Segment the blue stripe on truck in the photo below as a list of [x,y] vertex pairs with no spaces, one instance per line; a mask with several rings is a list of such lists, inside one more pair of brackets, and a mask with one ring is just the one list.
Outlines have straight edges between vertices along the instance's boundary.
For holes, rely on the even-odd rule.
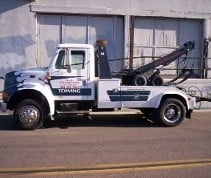
[[147,101],[150,93],[150,91],[120,91],[112,90],[108,90],[107,92],[111,101]]

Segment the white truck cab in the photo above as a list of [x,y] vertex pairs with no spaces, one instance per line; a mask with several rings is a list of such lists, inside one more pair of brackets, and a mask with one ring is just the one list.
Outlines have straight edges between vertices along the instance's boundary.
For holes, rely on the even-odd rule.
[[54,96],[54,100],[94,100],[95,86],[94,82],[95,80],[95,74],[93,68],[95,66],[94,59],[94,48],[92,45],[84,44],[59,44],[58,47],[57,53],[49,66],[48,70],[49,80],[48,78],[49,85]]
[[5,82],[3,94],[4,105],[10,110],[14,110],[14,118],[18,126],[23,129],[36,129],[41,127],[44,123],[47,117],[55,118],[55,116],[63,114],[73,114],[82,113],[87,115],[91,112],[96,111],[126,108],[140,109],[144,115],[150,116],[154,120],[166,126],[174,126],[178,125],[183,121],[185,117],[189,117],[195,105],[195,98],[188,95],[184,92],[173,86],[136,86],[122,85],[122,78],[112,78],[106,52],[106,42],[102,40],[96,41],[96,48],[88,44],[59,44],[56,53],[48,67],[9,72],[5,76]]

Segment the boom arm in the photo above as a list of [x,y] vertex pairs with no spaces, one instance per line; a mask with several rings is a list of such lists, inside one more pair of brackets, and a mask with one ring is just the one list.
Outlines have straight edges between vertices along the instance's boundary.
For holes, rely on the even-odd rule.
[[150,63],[140,67],[136,69],[135,70],[136,75],[137,73],[139,74],[143,74],[161,65],[165,66],[168,65],[177,59],[181,56],[185,54],[186,56],[188,53],[188,52],[195,48],[195,42],[193,41],[189,41],[186,43],[180,48],[176,50],[165,56],[161,57],[158,59]]

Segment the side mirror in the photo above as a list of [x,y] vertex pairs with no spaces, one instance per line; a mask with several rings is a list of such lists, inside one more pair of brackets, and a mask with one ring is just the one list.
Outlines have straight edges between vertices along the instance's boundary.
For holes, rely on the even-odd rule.
[[67,69],[67,72],[70,73],[71,73],[71,66],[72,65],[66,64],[64,65],[64,69]]
[[64,69],[70,69],[71,67],[69,64],[65,64],[64,67]]

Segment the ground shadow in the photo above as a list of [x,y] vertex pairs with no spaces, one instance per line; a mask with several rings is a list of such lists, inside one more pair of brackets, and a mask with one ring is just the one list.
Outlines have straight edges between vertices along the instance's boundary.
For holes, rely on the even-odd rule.
[[0,113],[0,131],[3,130],[15,130],[13,131],[18,130],[17,126],[16,126],[12,116],[11,114],[7,114],[1,115]]
[[[151,121],[144,117],[139,115],[137,116],[125,115],[123,116],[98,116],[92,117],[92,119],[87,118],[89,117],[79,116],[67,116],[57,117],[56,120],[52,121],[48,118],[46,122],[42,129],[53,128],[58,128],[65,129],[73,127],[156,127],[157,125],[151,122]],[[20,130],[16,125],[11,114],[7,115],[0,115],[0,131],[7,130],[11,130],[16,131]]]
[[146,118],[142,116],[135,116],[127,115],[125,116],[98,116],[92,117],[90,120],[88,117],[80,116],[75,116],[69,117],[71,116],[64,117],[60,117],[53,121],[48,120],[44,126],[44,128],[53,128],[55,127],[63,129],[71,127],[156,127],[156,124],[155,124]]

